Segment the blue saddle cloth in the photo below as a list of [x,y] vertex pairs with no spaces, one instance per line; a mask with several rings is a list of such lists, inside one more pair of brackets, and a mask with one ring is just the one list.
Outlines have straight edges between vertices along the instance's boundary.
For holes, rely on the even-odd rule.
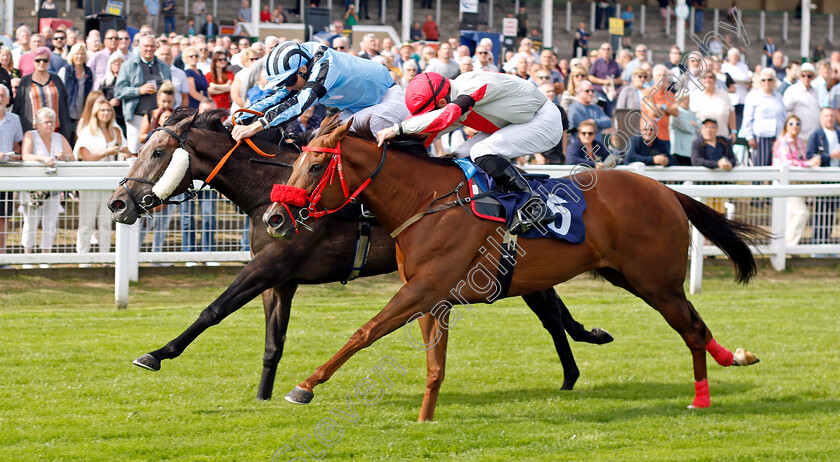
[[[585,227],[583,222],[582,215],[586,207],[585,199],[581,190],[576,183],[568,178],[558,179],[529,179],[532,189],[538,193],[554,215],[555,221],[547,225],[534,227],[519,237],[526,238],[551,238],[562,239],[575,244],[582,243],[585,239]],[[472,193],[494,190],[496,186],[492,178],[468,159],[455,159],[456,164],[462,168],[467,179],[478,188],[471,188]],[[506,226],[510,227],[517,210],[530,198],[528,194],[523,192],[499,192],[491,196],[503,207]],[[481,218],[493,220],[491,216],[479,212],[473,202],[473,212]]]

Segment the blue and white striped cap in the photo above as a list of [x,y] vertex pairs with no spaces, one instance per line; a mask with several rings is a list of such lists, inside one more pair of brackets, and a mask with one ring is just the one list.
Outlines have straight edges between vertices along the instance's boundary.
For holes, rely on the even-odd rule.
[[287,80],[293,75],[297,73],[300,68],[308,63],[312,59],[306,53],[301,45],[292,41],[287,41],[276,46],[272,49],[265,61],[265,69],[268,82],[267,88],[273,88],[284,85]]

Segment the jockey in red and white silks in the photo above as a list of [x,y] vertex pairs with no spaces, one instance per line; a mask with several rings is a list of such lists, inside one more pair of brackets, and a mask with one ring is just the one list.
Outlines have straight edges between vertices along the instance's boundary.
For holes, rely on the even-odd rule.
[[530,193],[533,199],[521,209],[511,229],[514,234],[523,232],[538,222],[546,222],[554,219],[545,206],[516,168],[507,160],[519,156],[545,152],[556,146],[562,139],[563,129],[560,111],[533,84],[517,76],[484,71],[476,71],[463,74],[450,81],[439,74],[430,72],[417,75],[408,85],[405,96],[407,107],[414,117],[376,133],[379,143],[400,134],[429,133],[429,142],[441,133],[453,130],[463,125],[481,132],[454,150],[454,155],[461,157],[470,156],[476,164],[492,176],[501,187],[508,191],[522,191]]

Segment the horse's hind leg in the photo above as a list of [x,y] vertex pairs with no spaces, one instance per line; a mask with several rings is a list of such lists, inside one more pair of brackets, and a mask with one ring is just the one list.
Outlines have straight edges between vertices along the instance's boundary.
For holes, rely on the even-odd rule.
[[623,288],[637,297],[642,298],[641,296],[621,272],[613,268],[607,267],[596,270],[598,274],[612,284],[617,287]]
[[[711,332],[691,303],[686,297],[681,283],[675,283],[670,287],[666,284],[653,282],[649,287],[642,284],[634,284],[633,287],[641,287],[638,292],[640,297],[661,314],[672,328],[680,334],[692,354],[695,385],[695,398],[690,408],[704,408],[711,405],[707,375],[706,351],[710,352],[715,360],[723,366],[738,365],[734,360],[735,356],[746,365],[753,364],[759,360],[751,353],[740,349],[734,354],[716,343]],[[651,281],[655,280],[657,276],[648,276],[646,280]]]
[[706,339],[712,337],[703,320],[680,290],[679,294],[672,293],[654,296],[650,298],[649,304],[659,311],[671,327],[681,335],[692,355],[695,385],[695,397],[691,406],[695,408],[710,407],[710,399],[707,376],[706,355]]
[[564,380],[561,389],[566,390],[572,390],[580,374],[564,330],[564,325],[559,306],[563,304],[552,289],[522,296],[523,300],[527,303],[530,309],[538,316],[544,327],[552,337],[563,368]]
[[262,295],[266,318],[265,354],[263,361],[263,370],[256,399],[265,400],[271,399],[278,364],[282,356],[289,319],[292,300],[298,285],[290,282],[271,289],[264,291]]
[[673,271],[651,272],[644,259],[636,259],[621,271],[609,268],[598,270],[599,274],[615,285],[625,289],[642,299],[661,314],[672,328],[680,334],[692,354],[695,383],[695,392],[694,407],[708,407],[710,403],[708,387],[705,350],[706,338],[711,336],[699,315],[685,296],[682,285],[684,278],[684,266],[675,265]]
[[584,328],[583,324],[575,320],[562,300],[557,294],[554,289],[550,289],[545,292],[557,307],[558,307],[564,329],[575,342],[582,342],[600,345],[611,343],[614,339],[610,333],[603,329],[596,327],[588,331]]
[[[700,316],[685,296],[681,283],[669,286],[660,283],[657,287],[649,287],[639,284],[639,296],[660,313],[672,328],[682,337],[692,356],[695,386],[695,397],[690,407],[695,408],[703,408],[711,406],[707,376],[706,353],[706,347],[708,340],[712,338],[710,332]],[[647,277],[649,281],[657,275]]]

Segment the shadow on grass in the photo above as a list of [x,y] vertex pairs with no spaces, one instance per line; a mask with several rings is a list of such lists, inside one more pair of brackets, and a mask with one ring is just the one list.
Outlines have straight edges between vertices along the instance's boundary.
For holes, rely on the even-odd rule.
[[[712,408],[689,411],[685,408],[693,398],[693,388],[691,384],[647,382],[603,384],[593,389],[574,391],[563,391],[558,388],[545,387],[472,393],[466,392],[442,392],[438,404],[439,410],[450,404],[461,406],[494,406],[526,401],[535,404],[534,418],[538,418],[547,409],[554,409],[560,413],[567,404],[586,408],[587,401],[598,400],[593,406],[604,410],[573,412],[576,420],[597,422],[631,420],[649,417],[670,417],[683,415],[687,412],[696,412],[698,416],[706,415],[723,416],[760,416],[783,415],[795,420],[824,414],[840,407],[840,400],[826,399],[816,399],[795,395],[768,397],[751,400],[749,393],[758,386],[752,384],[717,382],[712,389]],[[422,394],[398,393],[391,395],[380,404],[413,407],[419,410]],[[485,412],[477,408],[470,418],[475,418]],[[728,395],[736,396],[723,403],[718,399]],[[487,414],[487,418],[495,418],[496,409]],[[604,409],[604,401],[615,401],[614,405],[607,404],[608,409]],[[676,406],[674,400],[680,401]]]
[[[626,382],[605,383],[592,388],[581,388],[570,391],[561,390],[559,381],[556,386],[536,387],[472,393],[468,391],[446,391],[444,386],[440,394],[441,399],[462,404],[477,405],[497,404],[502,402],[527,400],[532,401],[555,399],[642,400],[693,399],[693,383]],[[744,393],[754,389],[755,385],[744,383],[716,382],[711,385],[713,397]],[[416,403],[423,397],[421,392],[414,396],[407,394],[395,394],[390,396],[393,402],[401,404]]]
[[715,402],[713,396],[712,407],[706,409],[689,411],[682,406],[676,407],[672,404],[624,407],[602,411],[575,414],[575,420],[599,422],[626,420],[634,420],[647,417],[663,417],[680,415],[684,412],[695,412],[699,416],[734,417],[742,419],[752,416],[771,416],[782,415],[792,421],[806,419],[810,416],[815,416],[832,412],[840,404],[839,400],[806,400],[796,396],[785,396],[783,397],[765,398],[755,401],[748,401],[730,402],[723,404]]
[[254,414],[262,411],[262,409],[256,408],[242,408],[238,409],[196,409],[192,411],[193,414],[204,415],[245,415]]
[[[692,399],[694,390],[693,382],[673,383],[635,381],[631,382],[621,382],[603,383],[588,389],[580,389],[581,397],[599,399],[623,399],[627,400],[640,399],[674,399],[685,398]],[[709,380],[709,386],[712,397],[733,394],[744,393],[755,388],[753,384],[741,382],[728,382]]]

